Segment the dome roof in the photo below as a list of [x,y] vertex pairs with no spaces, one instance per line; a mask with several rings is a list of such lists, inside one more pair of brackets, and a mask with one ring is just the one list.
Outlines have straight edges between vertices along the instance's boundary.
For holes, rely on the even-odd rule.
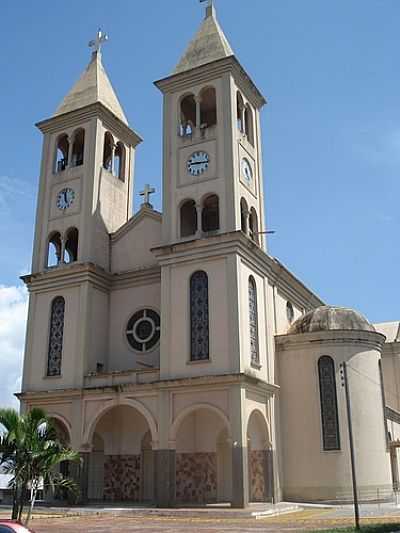
[[295,334],[316,332],[338,330],[357,330],[374,332],[376,331],[372,324],[369,323],[368,320],[359,313],[351,309],[331,306],[321,306],[310,311],[295,321],[289,329],[288,334],[294,335]]

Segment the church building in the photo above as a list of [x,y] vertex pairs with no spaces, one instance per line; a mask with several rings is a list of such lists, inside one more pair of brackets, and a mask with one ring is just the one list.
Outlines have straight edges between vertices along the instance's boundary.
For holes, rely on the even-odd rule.
[[268,254],[264,209],[260,114],[267,101],[236,57],[218,22],[211,1],[200,27],[172,74],[154,83],[163,96],[163,127],[162,214],[151,206],[152,187],[146,185],[140,210],[132,214],[135,156],[142,140],[129,123],[102,64],[101,45],[107,38],[100,31],[90,45],[93,49],[89,65],[51,117],[36,124],[44,135],[31,274],[22,277],[30,293],[22,392],[18,394],[23,410],[42,407],[55,422],[60,438],[83,457],[78,476],[82,501],[145,502],[163,507],[220,502],[240,508],[254,502],[351,500],[352,490],[346,399],[342,376],[343,362],[347,367],[359,494],[363,500],[388,498],[399,482],[397,449],[400,444],[400,323],[373,325],[356,311],[327,305],[274,257]]

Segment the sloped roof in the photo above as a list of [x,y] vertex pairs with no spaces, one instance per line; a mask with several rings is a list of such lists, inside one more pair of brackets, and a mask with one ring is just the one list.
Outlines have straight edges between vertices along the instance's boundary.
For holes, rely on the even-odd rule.
[[102,64],[100,52],[94,52],[90,62],[86,69],[67,95],[65,97],[55,112],[54,116],[58,116],[84,107],[99,102],[106,107],[123,122],[128,126],[128,122],[106,72]]
[[376,324],[374,325],[376,330],[386,336],[386,342],[389,343],[396,342],[400,342],[400,321],[394,322],[388,322]]
[[198,31],[186,50],[172,74],[178,74],[211,62],[234,55],[233,51],[217,20],[214,6],[208,6],[206,12],[206,17],[202,23]]

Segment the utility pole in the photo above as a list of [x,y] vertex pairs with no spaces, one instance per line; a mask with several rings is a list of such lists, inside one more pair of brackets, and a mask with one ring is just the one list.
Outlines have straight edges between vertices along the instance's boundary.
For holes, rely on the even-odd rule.
[[348,429],[350,451],[351,463],[352,480],[353,492],[354,510],[355,520],[355,529],[360,531],[359,503],[358,504],[357,485],[355,463],[354,443],[352,426],[351,407],[350,396],[349,391],[348,380],[347,367],[346,362],[342,362],[340,366],[341,377],[342,385],[345,389],[345,393],[347,413]]

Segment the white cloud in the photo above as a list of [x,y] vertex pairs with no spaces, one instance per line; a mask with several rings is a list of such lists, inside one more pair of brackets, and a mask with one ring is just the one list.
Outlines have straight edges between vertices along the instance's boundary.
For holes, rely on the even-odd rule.
[[0,390],[0,407],[10,406],[18,409],[19,403],[13,394],[20,391],[23,359],[24,345],[27,311],[28,297],[26,288],[19,286],[6,286],[0,285],[0,367],[1,371]]

